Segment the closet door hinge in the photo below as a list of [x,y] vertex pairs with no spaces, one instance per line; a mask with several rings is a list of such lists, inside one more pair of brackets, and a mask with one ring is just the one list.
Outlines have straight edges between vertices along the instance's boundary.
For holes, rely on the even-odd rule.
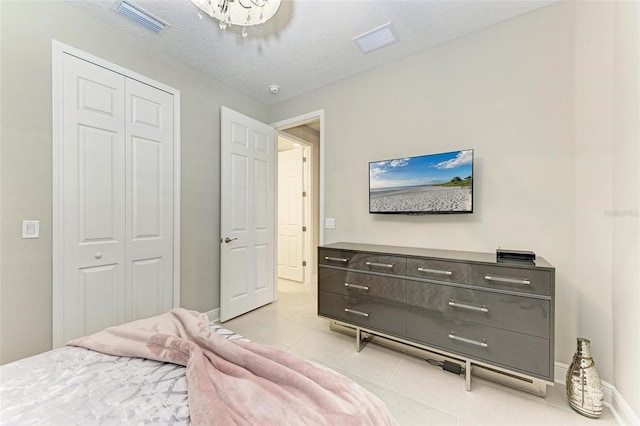
[[306,232],[307,231],[307,227],[305,226],[303,226],[302,229],[303,232]]
[[302,159],[303,163],[307,162],[307,157],[303,157]]
[[302,265],[303,267],[307,266],[307,262],[306,261],[302,261]]

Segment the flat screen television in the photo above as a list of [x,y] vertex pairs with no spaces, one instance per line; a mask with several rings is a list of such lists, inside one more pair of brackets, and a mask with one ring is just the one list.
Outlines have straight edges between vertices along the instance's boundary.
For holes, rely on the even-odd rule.
[[369,212],[377,214],[456,214],[473,213],[473,149],[379,161],[369,163]]

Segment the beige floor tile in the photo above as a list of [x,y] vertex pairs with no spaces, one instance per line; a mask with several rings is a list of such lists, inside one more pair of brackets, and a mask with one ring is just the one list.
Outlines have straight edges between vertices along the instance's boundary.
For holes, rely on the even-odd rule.
[[295,353],[307,355],[312,359],[326,365],[332,365],[348,348],[355,347],[353,339],[348,336],[338,333],[332,332],[328,330],[324,331],[314,330],[306,337],[291,347]]
[[374,343],[368,343],[359,353],[356,350],[344,352],[335,363],[335,367],[359,377],[365,378],[372,382],[382,386],[386,386],[396,369],[403,355],[396,351],[377,345]]
[[288,348],[298,343],[314,331],[312,328],[290,321],[281,321],[272,326],[269,326],[261,330],[259,334],[255,339],[257,341],[276,344]]
[[532,425],[547,426],[551,424],[545,408],[547,405],[544,399],[524,392],[478,378],[474,378],[471,392],[464,392],[462,398],[461,419],[480,425]]
[[569,407],[565,408],[559,408],[548,404],[547,409],[552,426],[560,426],[564,425],[577,426],[612,426],[617,425],[616,419],[608,408],[605,408],[600,418],[596,419],[592,419],[584,416],[578,413]]
[[547,394],[545,398],[546,403],[550,405],[565,409],[569,408],[568,401],[567,403],[566,389],[564,385],[556,383],[554,386],[547,386]]
[[458,422],[457,417],[421,403],[398,393],[388,390],[383,394],[382,399],[386,404],[392,414],[401,425],[412,426],[446,425],[457,426]]
[[221,324],[224,327],[235,331],[239,327],[245,329],[260,330],[277,323],[286,319],[277,315],[278,314],[264,307],[247,313],[238,317],[232,319]]
[[462,396],[464,389],[464,376],[458,376],[431,365],[423,359],[407,355],[402,358],[396,371],[388,384],[389,389],[418,401],[423,404],[433,407],[455,416],[459,415]]
[[381,397],[386,390],[386,388],[370,381],[366,379],[356,376],[333,366],[331,368],[336,371],[352,380],[371,392],[376,396]]

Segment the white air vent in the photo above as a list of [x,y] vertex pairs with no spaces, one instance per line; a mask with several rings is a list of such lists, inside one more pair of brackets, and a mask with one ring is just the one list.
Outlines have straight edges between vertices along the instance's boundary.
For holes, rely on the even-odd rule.
[[140,25],[158,34],[164,32],[170,25],[129,1],[124,0],[116,4],[115,8],[116,12],[134,21]]
[[390,22],[353,38],[353,40],[358,46],[364,54],[366,54],[399,41],[393,24]]

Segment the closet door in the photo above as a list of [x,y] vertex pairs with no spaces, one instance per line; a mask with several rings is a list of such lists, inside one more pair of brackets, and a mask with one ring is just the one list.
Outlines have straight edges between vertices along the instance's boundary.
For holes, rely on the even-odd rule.
[[173,260],[173,127],[173,98],[170,94],[134,80],[127,79],[125,83],[126,101],[126,232],[127,237],[126,254],[126,320],[130,321],[151,316],[170,310],[172,306]]
[[61,96],[54,96],[54,103],[62,112],[61,158],[57,163],[61,171],[61,189],[54,194],[61,209],[62,220],[55,220],[63,231],[54,233],[63,243],[54,242],[54,247],[62,247],[61,285],[54,284],[54,347],[80,336],[90,334],[110,326],[166,312],[176,305],[174,279],[175,233],[174,226],[175,180],[174,147],[175,141],[174,98],[172,94],[71,55],[63,54]]
[[69,55],[64,55],[64,77],[63,106],[64,124],[63,157],[63,191],[64,289],[63,296],[64,342],[76,337],[92,333],[125,320],[124,302],[125,260],[125,101],[125,80],[123,76]]

